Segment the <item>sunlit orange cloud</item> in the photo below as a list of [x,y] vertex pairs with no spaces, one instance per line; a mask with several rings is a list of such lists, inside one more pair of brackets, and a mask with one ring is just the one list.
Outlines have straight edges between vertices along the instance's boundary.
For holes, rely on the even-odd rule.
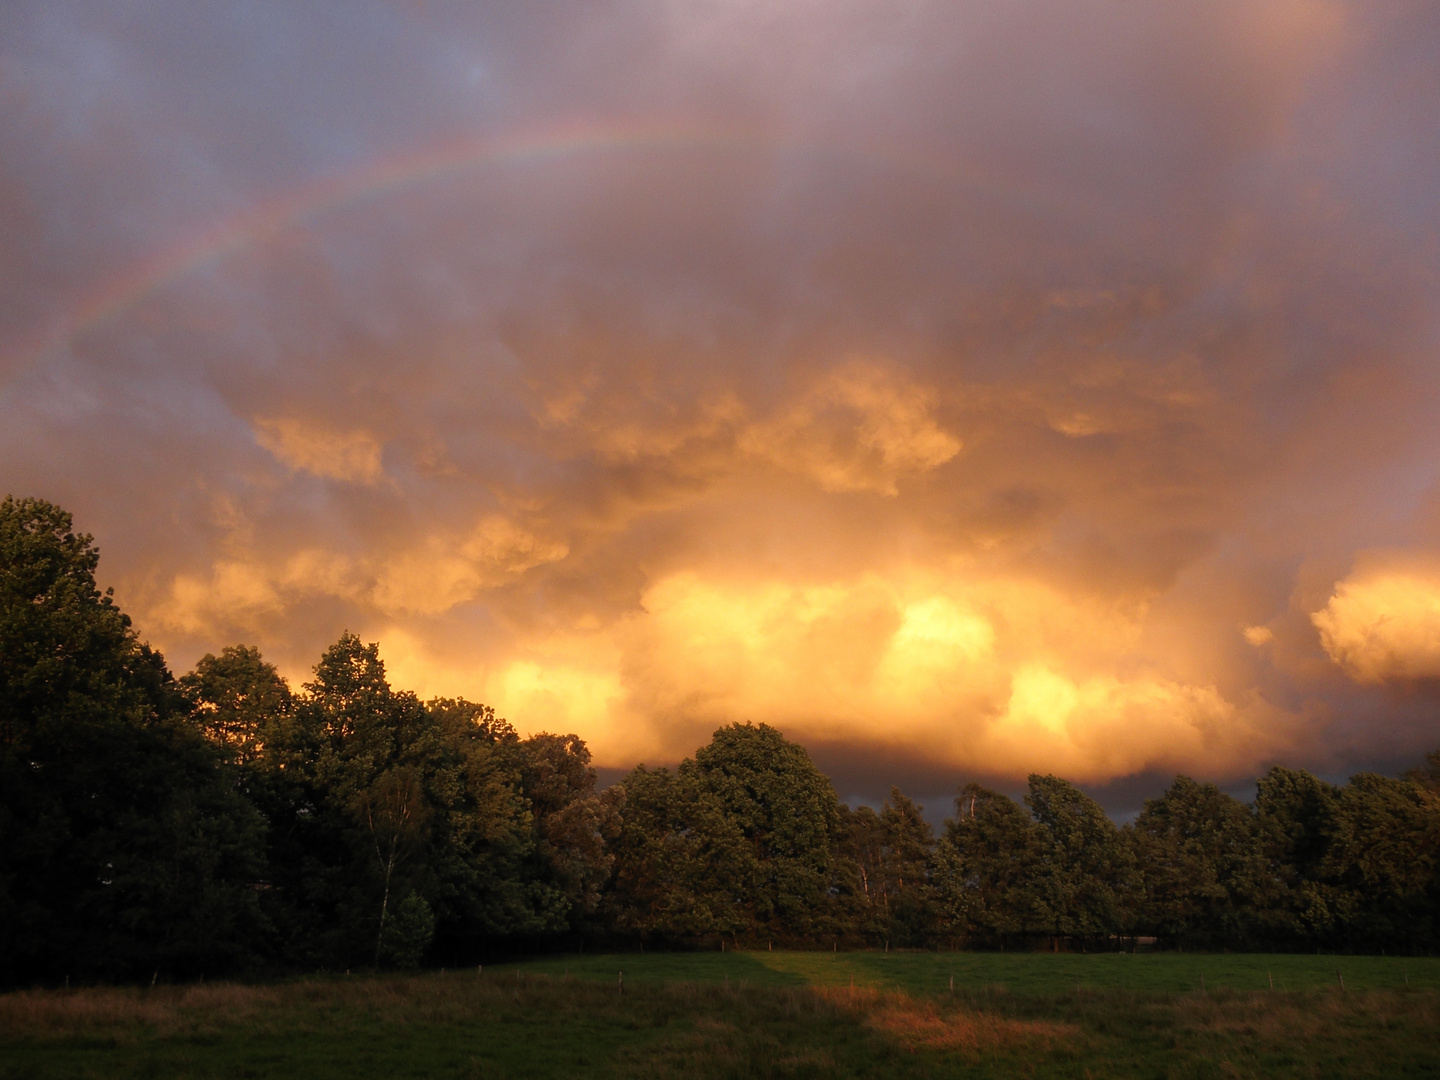
[[[1181,771],[1238,783],[1275,760],[1329,771],[1400,767],[1440,739],[1440,531],[1436,271],[1440,17],[1432,6],[1281,0],[964,4],[677,4],[659,0],[505,6],[290,5],[244,30],[163,0],[137,11],[64,5],[0,43],[0,476],[4,490],[53,498],[98,538],[103,581],[178,672],[230,643],[255,643],[297,685],[345,629],[379,642],[396,687],[490,702],[523,731],[575,731],[607,767],[678,761],[729,721],[766,721],[835,759],[897,763],[864,790],[1051,771],[1093,784]],[[274,65],[291,42],[310,42],[305,64]],[[193,27],[215,34],[197,55]]]
[[972,771],[1016,775],[1043,766],[1083,780],[1105,780],[1147,770],[1188,768],[1229,776],[1287,747],[1294,728],[1279,711],[1251,698],[1230,702],[1212,685],[1184,685],[1144,669],[1126,673],[1140,627],[1099,605],[1085,605],[1036,583],[999,580],[966,582],[963,569],[946,578],[911,567],[900,573],[803,586],[781,581],[711,579],[686,571],[655,583],[642,596],[642,609],[603,631],[520,643],[520,655],[479,674],[438,665],[414,639],[391,629],[384,652],[397,679],[435,691],[482,696],[529,728],[575,728],[588,739],[602,764],[675,759],[692,750],[696,736],[735,718],[771,723],[799,739],[889,745]]
[[[465,696],[492,703],[523,730],[571,730],[586,738],[602,765],[676,760],[718,725],[739,719],[772,723],[798,739],[888,746],[960,769],[1015,775],[1039,767],[1096,782],[1144,771],[1189,768],[1222,775],[1240,774],[1289,745],[1296,721],[1241,687],[1238,694],[1175,676],[1171,658],[1146,645],[1146,618],[1154,588],[1141,578],[1102,589],[1025,569],[991,539],[931,538],[924,553],[861,557],[875,565],[859,569],[845,552],[893,532],[934,498],[927,476],[965,468],[964,440],[938,419],[940,392],[881,362],[849,359],[799,385],[791,398],[760,414],[733,395],[685,420],[606,426],[579,404],[542,409],[540,428],[577,427],[599,455],[625,469],[655,456],[684,473],[687,454],[705,461],[705,482],[621,516],[582,523],[532,509],[523,522],[487,513],[462,530],[401,537],[399,544],[357,555],[307,548],[282,557],[252,542],[202,575],[177,574],[140,611],[153,634],[270,634],[322,597],[349,605],[359,631],[380,641],[394,683],[427,696]],[[698,531],[640,577],[633,604],[541,618],[514,612],[515,590],[576,591],[563,582],[573,551],[627,535],[636,518],[699,513]],[[264,444],[281,464],[347,482],[313,447],[332,448],[347,462],[354,442],[292,434],[288,443]],[[861,512],[808,530],[754,512],[772,495],[797,506],[849,498]],[[476,607],[511,613],[503,632],[479,638],[455,628]],[[740,556],[721,534],[738,531],[769,549],[771,560]],[[289,664],[292,679],[304,680],[304,666]],[[296,443],[312,455],[297,465]]]
[[1324,608],[1310,615],[1328,655],[1357,681],[1370,684],[1411,680],[1440,679],[1440,557],[1434,553],[1391,552],[1366,554],[1350,574],[1336,584],[1335,591]]

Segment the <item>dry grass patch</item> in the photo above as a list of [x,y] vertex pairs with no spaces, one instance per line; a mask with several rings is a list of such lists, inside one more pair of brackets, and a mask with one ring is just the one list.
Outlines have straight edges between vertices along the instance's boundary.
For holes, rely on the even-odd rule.
[[982,1051],[1022,1045],[1046,1049],[1081,1035],[1080,1028],[1070,1023],[1018,1018],[954,1006],[943,1008],[936,1002],[916,999],[902,992],[867,989],[821,989],[816,992],[825,1000],[862,1018],[869,1027],[913,1050],[921,1046],[941,1050]]
[[0,1033],[6,1038],[50,1039],[80,1037],[132,1040],[141,1032],[164,1036],[212,1029],[216,1026],[252,1022],[259,1014],[275,1010],[282,1002],[282,988],[217,985],[145,990],[130,988],[95,988],[65,992],[21,991],[0,995]]
[[1177,1027],[1204,1034],[1252,1037],[1271,1044],[1294,1040],[1309,1041],[1330,1038],[1355,1025],[1402,1026],[1430,1026],[1440,1031],[1440,996],[1379,990],[1348,992],[1314,991],[1300,994],[1230,993],[1188,996],[1152,1007],[1170,1015]]
[[533,985],[520,988],[494,980],[388,977],[308,980],[268,985],[217,983],[144,989],[100,987],[61,991],[18,991],[0,995],[0,1039],[105,1038],[128,1042],[141,1035],[164,1037],[210,1033],[236,1025],[259,1031],[325,1026],[327,1018],[339,1013],[381,1022],[463,1022],[480,1008],[534,993]]

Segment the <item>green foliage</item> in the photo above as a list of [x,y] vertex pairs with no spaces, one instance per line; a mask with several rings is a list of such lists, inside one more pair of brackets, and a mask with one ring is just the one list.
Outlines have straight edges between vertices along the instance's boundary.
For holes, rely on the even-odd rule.
[[159,963],[178,970],[228,969],[248,963],[264,925],[251,883],[263,861],[260,819],[226,774],[220,756],[188,721],[185,703],[159,655],[137,640],[128,620],[94,582],[98,555],[89,536],[74,534],[69,514],[44,501],[7,499],[0,506],[0,936],[0,982],[66,973],[128,977]]
[[956,800],[956,817],[946,823],[945,833],[938,846],[936,879],[940,903],[951,933],[1003,945],[1008,936],[1046,932],[1049,912],[1036,886],[1045,871],[1045,838],[1035,821],[1023,808],[1004,795],[972,783],[963,788]]
[[717,730],[711,742],[674,771],[638,768],[625,779],[623,821],[616,836],[614,915],[620,928],[675,936],[746,935],[791,939],[835,932],[833,849],[840,839],[841,809],[831,784],[800,747],[766,725],[736,724]]
[[744,839],[750,857],[737,862],[741,876],[733,883],[757,933],[763,930],[784,935],[808,936],[827,929],[824,909],[831,882],[832,845],[840,836],[840,805],[829,779],[813,764],[805,750],[766,725],[736,724],[718,729],[709,745],[679,767],[682,774],[690,774]]
[[179,686],[190,705],[194,720],[211,741],[229,750],[238,764],[247,765],[257,761],[271,744],[283,743],[288,734],[286,728],[293,720],[295,701],[288,685],[273,666],[265,662],[257,648],[240,645],[225,648],[218,657],[208,653],[198,661],[195,670],[179,679]]
[[535,851],[538,864],[537,876],[564,897],[573,930],[588,927],[600,904],[602,891],[615,861],[606,844],[617,834],[625,792],[622,786],[597,794],[595,770],[590,766],[590,751],[576,735],[539,734],[520,742],[520,787],[529,801],[535,833]]
[[382,928],[378,956],[379,964],[406,970],[417,970],[434,936],[435,922],[432,910],[423,897],[411,892],[398,904]]
[[1259,828],[1249,808],[1211,784],[1201,784],[1179,775],[1161,798],[1147,801],[1134,829],[1136,850],[1143,873],[1144,894],[1135,919],[1146,932],[1189,947],[1250,943],[1267,937],[1267,917],[1279,896],[1279,887],[1259,842]]
[[1410,770],[1404,775],[1406,779],[1431,792],[1440,793],[1440,750],[1430,751],[1426,758],[1424,766]]
[[1042,870],[1031,888],[1038,894],[1036,908],[1043,913],[1046,929],[1059,936],[1114,935],[1127,927],[1127,907],[1138,884],[1133,851],[1098,803],[1067,782],[1053,776],[1030,775],[1027,802],[1041,830]]
[[612,844],[616,864],[608,914],[620,930],[673,938],[735,937],[752,929],[753,916],[746,904],[745,883],[757,876],[754,853],[741,828],[695,770],[683,769],[677,773],[639,766],[623,780],[624,806],[619,830]]
[[288,792],[288,814],[280,826],[294,844],[275,843],[277,879],[297,948],[309,949],[309,962],[340,966],[381,961],[393,898],[414,893],[434,911],[437,937],[448,950],[471,949],[493,935],[550,933],[567,927],[570,905],[564,890],[547,876],[521,776],[529,757],[511,728],[485,707],[451,699],[423,704],[412,694],[391,690],[376,646],[347,633],[325,653],[295,710],[296,721],[288,743],[268,751],[263,761],[274,766],[273,782]]
[[1284,892],[1274,911],[1282,933],[1302,942],[1363,944],[1371,948],[1432,949],[1440,942],[1440,798],[1422,783],[1361,773],[1340,789],[1308,774],[1275,767],[1259,782],[1256,809],[1266,849]]
[[1006,796],[971,783],[956,800],[956,818],[948,823],[936,855],[936,880],[939,901],[952,933],[1002,945],[1010,937],[1107,938],[1128,928],[1140,881],[1132,846],[1099,805],[1068,782],[1053,776],[1031,775],[1026,800],[1029,813]]
[[846,877],[859,881],[849,887],[849,915],[854,925],[866,939],[903,947],[929,944],[939,926],[939,911],[932,882],[935,842],[932,828],[922,815],[923,809],[894,787],[878,813],[864,805],[853,811],[842,807],[844,834],[840,847],[842,869],[854,868]]

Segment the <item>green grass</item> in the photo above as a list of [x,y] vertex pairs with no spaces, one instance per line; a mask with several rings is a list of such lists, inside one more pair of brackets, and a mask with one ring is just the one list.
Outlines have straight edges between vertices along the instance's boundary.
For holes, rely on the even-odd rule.
[[[257,1077],[358,1080],[374,1077],[1084,1077],[1400,1077],[1440,1075],[1440,961],[1356,957],[768,952],[571,956],[441,975],[318,978],[275,984],[31,991],[0,995],[0,1080],[63,1078]],[[1267,970],[1290,989],[1268,990]],[[1345,974],[1347,992],[1333,979],[1336,966]]]

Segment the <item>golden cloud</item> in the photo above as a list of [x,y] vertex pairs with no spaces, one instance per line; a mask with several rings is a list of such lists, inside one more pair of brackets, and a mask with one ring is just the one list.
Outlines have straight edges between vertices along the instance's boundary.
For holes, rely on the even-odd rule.
[[1287,743],[1287,719],[1249,695],[1236,704],[1212,684],[1192,684],[1137,667],[1135,647],[1142,637],[1143,608],[1075,598],[1038,581],[980,573],[956,566],[949,575],[914,566],[807,584],[684,570],[659,578],[642,592],[640,609],[594,629],[537,630],[510,643],[481,668],[444,661],[441,648],[417,634],[387,630],[391,644],[381,643],[395,675],[428,692],[466,695],[490,701],[525,730],[574,730],[587,739],[601,764],[675,760],[714,726],[738,719],[768,722],[798,739],[887,745],[956,767],[1019,775],[1034,768],[1051,769],[1080,780],[1103,780],[1148,769],[1244,770]]
[[942,427],[935,416],[939,393],[892,366],[878,361],[854,359],[837,364],[802,385],[790,400],[764,410],[748,405],[734,390],[716,390],[684,404],[641,396],[616,401],[592,378],[580,378],[546,390],[534,412],[541,429],[567,433],[583,440],[569,452],[587,451],[601,462],[613,466],[663,462],[670,471],[716,478],[757,464],[807,478],[825,492],[871,492],[894,497],[901,479],[934,470],[960,454],[963,441]]
[[994,771],[1018,773],[1037,765],[1077,780],[1102,780],[1146,770],[1188,769],[1223,774],[1248,767],[1281,744],[1278,713],[1253,701],[1245,712],[1226,700],[1214,686],[1187,685],[1155,677],[1123,679],[1109,674],[1070,677],[1041,665],[1027,665],[1014,672],[1004,712],[986,729],[977,748],[979,757]]
[[255,439],[261,446],[290,468],[326,479],[369,485],[377,483],[383,476],[381,443],[365,430],[340,431],[314,421],[303,421],[293,418],[261,418],[254,421]]
[[[1091,780],[1159,767],[1233,776],[1294,744],[1309,761],[1431,737],[1433,718],[1375,724],[1390,695],[1345,685],[1440,676],[1440,561],[1369,561],[1319,595],[1293,575],[1391,531],[1415,494],[1385,480],[1433,459],[1433,229],[1392,227],[1435,217],[1424,154],[1368,171],[1390,145],[1429,145],[1435,110],[1424,4],[1375,15],[1330,0],[1141,6],[1118,36],[1080,7],[923,3],[878,23],[869,5],[712,5],[628,41],[624,64],[564,44],[591,34],[585,19],[544,20],[489,43],[526,61],[487,67],[499,104],[469,133],[498,154],[466,164],[423,142],[435,116],[473,115],[473,85],[449,98],[443,64],[393,64],[348,111],[305,110],[322,128],[306,134],[255,95],[171,92],[202,111],[158,140],[136,113],[132,138],[86,141],[115,123],[76,123],[75,154],[37,153],[31,131],[0,131],[8,161],[26,165],[7,188],[28,290],[7,308],[5,341],[29,341],[31,319],[93,294],[98,304],[43,353],[16,352],[0,436],[9,489],[55,493],[97,534],[127,608],[178,666],[241,638],[299,674],[346,627],[380,642],[397,686],[488,700],[524,729],[575,730],[607,765],[677,759],[720,723],[752,718],[856,754],[880,743],[963,771],[1051,769]],[[96,94],[80,47],[37,98],[77,117],[111,101],[126,62],[150,93],[161,56],[118,24],[105,93]],[[235,164],[208,143],[234,121],[276,146],[313,145],[305,160],[273,156],[192,191],[171,150]],[[1302,594],[1333,665],[1305,652],[1274,600]],[[189,243],[267,220],[272,205],[286,215],[201,257]],[[469,38],[459,22],[416,37],[417,57]],[[1309,716],[1305,742],[1253,686]],[[1409,545],[1435,547],[1435,519],[1416,514]],[[115,306],[109,277],[144,284]],[[353,67],[343,33],[325,64]],[[259,109],[208,118],[206,101]]]
[[306,549],[275,562],[229,558],[217,561],[207,574],[181,573],[174,576],[160,598],[148,604],[141,600],[141,613],[146,622],[159,630],[195,635],[212,633],[220,626],[253,626],[266,617],[279,615],[308,598],[323,595],[353,598],[360,590],[355,563],[345,556],[318,549]]
[[498,515],[486,516],[466,538],[431,537],[418,547],[403,551],[378,568],[371,598],[380,610],[391,613],[439,614],[476,597],[484,590],[503,583],[536,566],[565,559],[570,547],[561,540],[543,538]]
[[1327,654],[1357,682],[1375,684],[1396,680],[1440,678],[1440,558],[1432,555],[1373,555],[1362,560],[1350,575],[1339,582],[1325,608],[1311,615]]
[[839,366],[816,383],[797,403],[770,420],[748,426],[740,435],[739,448],[746,454],[811,478],[825,491],[869,491],[894,497],[900,477],[929,471],[953,459],[962,449],[962,441],[938,425],[933,414],[936,398],[935,391],[876,364],[857,360]]
[[535,566],[564,559],[569,549],[563,541],[540,536],[501,516],[487,515],[469,532],[460,536],[434,535],[389,553],[361,558],[312,547],[280,558],[256,549],[216,561],[207,572],[175,574],[158,599],[147,604],[142,596],[138,610],[154,629],[192,635],[214,633],[219,627],[254,628],[312,598],[330,596],[382,614],[439,615],[517,577]]

